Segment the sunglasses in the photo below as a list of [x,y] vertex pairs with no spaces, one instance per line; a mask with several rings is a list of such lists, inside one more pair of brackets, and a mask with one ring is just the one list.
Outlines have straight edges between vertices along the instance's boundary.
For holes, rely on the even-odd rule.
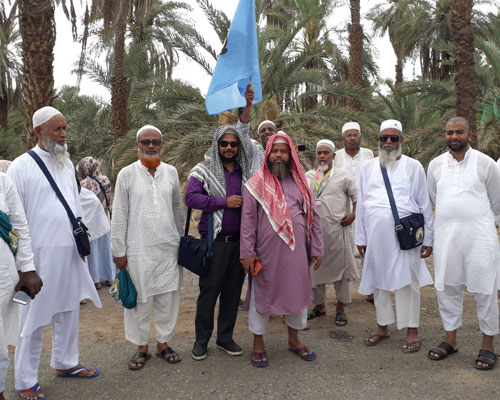
[[159,146],[163,143],[162,142],[161,140],[141,140],[139,141],[138,141],[141,145],[146,146],[146,147],[151,145],[152,143],[153,145],[154,146]]
[[387,142],[390,137],[392,143],[396,143],[400,141],[400,136],[398,135],[380,135],[379,138],[380,141],[385,143],[386,142]]
[[236,141],[230,141],[221,140],[220,142],[219,140],[219,145],[223,148],[228,147],[228,145],[232,148],[237,148],[238,146],[238,142]]

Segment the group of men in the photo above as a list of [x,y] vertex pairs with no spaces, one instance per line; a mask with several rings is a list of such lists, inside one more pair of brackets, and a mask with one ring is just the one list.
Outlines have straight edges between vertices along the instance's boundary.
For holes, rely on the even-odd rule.
[[[292,139],[269,120],[258,125],[259,145],[249,138],[249,120],[254,93],[250,84],[245,93],[247,102],[236,126],[219,126],[204,159],[191,170],[184,201],[187,207],[202,210],[198,229],[202,240],[208,241],[209,229],[213,229],[213,257],[208,275],[200,277],[192,359],[206,359],[214,325],[215,305],[219,300],[216,347],[235,357],[244,352],[232,337],[245,273],[250,277],[244,308],[248,310],[248,327],[255,337],[250,362],[257,368],[270,364],[263,341],[271,314],[283,316],[288,330],[288,350],[307,362],[316,359],[316,354],[299,339],[298,332],[306,328],[307,320],[326,315],[326,284],[334,284],[337,299],[335,325],[343,326],[349,323],[343,306],[351,302],[350,283],[360,278],[355,263],[355,244],[364,264],[359,293],[373,296],[378,327],[364,342],[371,347],[390,337],[388,327],[397,321],[397,329],[408,329],[402,352],[416,352],[423,346],[418,334],[420,310],[420,288],[433,282],[424,260],[434,251],[435,285],[446,338],[427,355],[432,360],[441,360],[456,352],[464,289],[474,293],[483,341],[474,367],[487,370],[496,366],[493,339],[498,333],[497,275],[500,264],[500,247],[495,227],[495,216],[500,215],[500,170],[493,160],[470,147],[471,132],[467,120],[456,116],[447,122],[445,136],[449,151],[430,162],[427,179],[421,163],[402,154],[403,128],[398,120],[386,120],[380,125],[379,157],[360,147],[361,131],[359,124],[350,121],[342,129],[343,150],[337,151],[333,142],[323,138],[316,145],[317,167],[305,174]],[[8,365],[7,345],[17,343],[15,362],[15,386],[23,399],[44,398],[37,379],[44,326],[53,324],[51,366],[59,377],[95,378],[100,370],[79,365],[78,340],[79,302],[90,298],[98,308],[102,306],[84,260],[77,251],[68,214],[33,155],[26,153],[14,160],[6,175],[0,173],[0,224],[1,230],[0,295],[0,400]],[[116,181],[110,242],[117,269],[127,268],[137,292],[137,305],[124,311],[125,338],[139,347],[127,365],[132,371],[141,369],[151,357],[148,347],[150,320],[154,310],[157,335],[157,356],[168,363],[181,362],[181,357],[170,345],[179,309],[182,270],[177,264],[177,253],[186,215],[176,168],[162,162],[164,141],[160,129],[147,124],[136,133],[138,161],[121,170]],[[33,151],[42,160],[73,213],[82,216],[74,170],[67,151],[65,118],[58,110],[46,106],[34,113],[33,124],[38,141]],[[399,218],[420,212],[425,220],[422,246],[402,251],[396,235],[396,226],[382,170],[387,173]],[[34,300],[20,308],[19,331],[14,329],[17,313],[9,300],[22,285]],[[12,249],[10,227],[18,233],[17,252]],[[395,292],[396,316],[392,308],[391,292]]]

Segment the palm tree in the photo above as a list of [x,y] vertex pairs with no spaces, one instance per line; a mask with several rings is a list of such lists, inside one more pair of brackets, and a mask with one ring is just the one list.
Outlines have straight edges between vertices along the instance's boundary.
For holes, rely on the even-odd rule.
[[[348,75],[350,84],[356,86],[361,86],[363,82],[362,76],[363,68],[363,30],[360,21],[361,20],[360,13],[360,0],[350,0],[351,20],[351,24],[348,25],[349,39],[349,68]],[[355,100],[350,104],[353,109],[358,111],[361,109],[361,105],[359,101]]]

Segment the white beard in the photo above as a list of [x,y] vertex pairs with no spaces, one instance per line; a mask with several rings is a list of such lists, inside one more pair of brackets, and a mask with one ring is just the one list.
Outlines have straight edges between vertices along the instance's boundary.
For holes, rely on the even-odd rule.
[[318,170],[324,173],[328,171],[329,169],[329,168],[328,164],[319,164],[318,166]]
[[387,168],[393,165],[401,155],[402,153],[402,149],[400,145],[397,149],[396,149],[392,151],[387,151],[380,147],[380,144],[379,146],[379,155],[380,165],[383,167]]
[[67,144],[61,145],[54,141],[53,141],[46,137],[42,138],[42,143],[45,148],[52,156],[59,165],[63,168],[68,162],[71,163],[70,157],[67,148]]

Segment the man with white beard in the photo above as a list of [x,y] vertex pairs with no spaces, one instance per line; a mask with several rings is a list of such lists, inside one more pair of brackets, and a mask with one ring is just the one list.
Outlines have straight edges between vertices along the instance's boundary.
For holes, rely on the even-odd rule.
[[[420,311],[420,287],[432,284],[432,279],[423,259],[430,256],[432,251],[433,235],[432,227],[433,215],[423,168],[419,162],[402,154],[401,145],[404,139],[401,123],[395,120],[388,120],[381,123],[379,141],[379,157],[365,163],[362,168],[357,200],[357,213],[355,223],[355,242],[361,255],[365,258],[359,293],[367,295],[373,292],[378,328],[365,339],[366,346],[374,346],[389,337],[388,325],[397,321],[397,329],[407,328],[407,337],[401,351],[408,353],[419,351],[422,345],[418,335]],[[380,167],[386,167],[400,219],[415,213],[423,213],[425,223],[423,245],[409,250],[401,250],[395,231],[395,223]],[[396,318],[393,311],[390,292],[395,292]]]
[[[52,324],[52,354],[51,367],[55,369],[56,376],[63,377],[93,378],[99,374],[99,370],[79,365],[78,336],[80,300],[90,298],[98,308],[101,304],[87,267],[78,252],[73,234],[73,228],[67,213],[43,172],[30,154],[25,153],[12,162],[7,174],[16,187],[25,211],[31,236],[36,269],[44,284],[43,289],[31,303],[20,308],[19,341],[15,357],[15,385],[21,397],[25,399],[34,399],[43,398],[38,382],[38,369],[45,325]],[[38,142],[33,150],[43,162],[76,218],[83,215],[73,166],[69,158],[66,142],[66,121],[62,114],[53,107],[43,107],[33,114],[33,125]]]

